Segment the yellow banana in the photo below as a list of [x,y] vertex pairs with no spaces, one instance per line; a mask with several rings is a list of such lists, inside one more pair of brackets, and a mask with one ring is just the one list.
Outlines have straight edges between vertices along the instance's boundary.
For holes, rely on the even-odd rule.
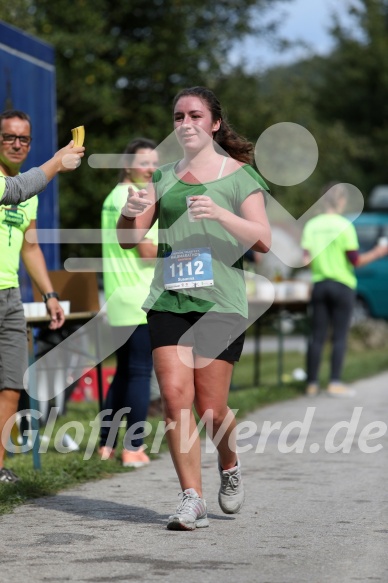
[[75,128],[71,130],[72,134],[72,138],[74,141],[74,146],[79,147],[83,145],[85,137],[85,129],[83,125]]

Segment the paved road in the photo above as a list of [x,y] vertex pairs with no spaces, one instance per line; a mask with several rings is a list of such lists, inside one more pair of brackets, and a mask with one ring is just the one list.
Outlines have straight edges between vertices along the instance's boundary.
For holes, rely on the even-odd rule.
[[[250,434],[239,443],[252,448],[241,456],[247,495],[247,501],[240,515],[232,516],[223,515],[217,505],[218,479],[214,454],[204,452],[203,467],[204,490],[208,504],[210,527],[192,532],[170,532],[165,529],[166,518],[175,508],[179,489],[170,458],[166,454],[146,468],[65,491],[57,496],[40,499],[0,518],[1,544],[1,583],[72,582],[86,583],[135,582],[204,583],[343,583],[375,581],[388,582],[388,487],[387,462],[388,440],[386,426],[388,373],[354,384],[358,392],[354,399],[334,399],[324,395],[311,399],[304,397],[261,409],[248,417]],[[340,427],[335,424],[349,422],[353,416],[354,435]],[[349,453],[324,451],[342,444]],[[373,440],[363,440],[370,431],[381,431]],[[367,453],[361,449],[379,445],[379,452]],[[270,435],[266,431],[266,423],[278,424]],[[285,451],[297,446],[301,452]],[[295,422],[304,423],[302,432]]]

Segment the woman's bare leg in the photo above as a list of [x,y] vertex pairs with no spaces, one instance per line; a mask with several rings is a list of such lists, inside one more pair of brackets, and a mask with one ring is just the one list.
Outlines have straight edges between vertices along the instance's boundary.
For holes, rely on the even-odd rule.
[[[154,365],[161,393],[166,426],[172,423],[176,424],[174,429],[169,429],[166,434],[170,452],[182,490],[194,488],[200,497],[202,497],[201,458],[200,443],[195,418],[192,410],[194,399],[194,367],[185,365],[178,355],[176,346],[167,346],[154,349],[153,353]],[[192,362],[192,348],[179,346],[179,353],[185,352],[185,362]]]
[[233,370],[233,363],[224,361],[216,360],[206,363],[206,358],[197,357],[195,362],[198,366],[195,370],[195,384],[196,388],[195,399],[195,404],[198,414],[208,418],[207,430],[216,445],[219,456],[219,468],[221,481],[218,496],[219,505],[224,513],[233,514],[239,512],[244,502],[245,494],[241,474],[241,470],[236,451],[236,421],[234,415],[227,405],[229,389]]
[[235,433],[236,421],[234,415],[228,406],[228,397],[233,370],[233,363],[221,360],[212,360],[196,355],[195,360],[196,367],[194,372],[195,384],[195,408],[201,419],[205,415],[208,422],[206,426],[209,436],[216,439],[216,446],[218,451],[220,464],[223,469],[229,469],[235,466],[237,462]]

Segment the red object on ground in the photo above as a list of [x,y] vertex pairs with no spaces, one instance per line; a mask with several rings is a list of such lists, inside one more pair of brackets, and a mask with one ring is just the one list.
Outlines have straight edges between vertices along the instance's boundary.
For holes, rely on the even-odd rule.
[[[94,368],[82,375],[73,391],[70,399],[73,401],[85,401],[98,400],[98,393],[97,370],[98,369]],[[111,367],[102,368],[103,396],[105,397],[112,380],[115,373],[115,368]]]

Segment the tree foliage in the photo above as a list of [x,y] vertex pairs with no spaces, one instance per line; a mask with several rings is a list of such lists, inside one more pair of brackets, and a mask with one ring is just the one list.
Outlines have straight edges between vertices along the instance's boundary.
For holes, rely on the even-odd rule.
[[[361,172],[361,185],[365,193],[369,193],[370,189],[377,183],[388,183],[388,171],[386,161],[388,157],[388,65],[387,61],[388,47],[388,0],[352,0],[349,10],[353,18],[354,26],[349,30],[336,21],[331,31],[336,42],[336,48],[330,56],[323,61],[322,82],[316,86],[316,108],[323,122],[341,124],[351,137],[355,146],[352,158]],[[356,144],[361,144],[361,150]]]
[[319,149],[319,161],[316,169],[308,180],[293,187],[281,187],[273,185],[272,191],[282,204],[297,217],[303,214],[317,199],[324,185],[332,181],[348,182],[358,186],[367,200],[372,187],[380,183],[388,184],[388,171],[386,161],[388,157],[388,63],[386,57],[388,53],[388,0],[350,0],[349,12],[353,20],[352,29],[347,29],[334,18],[331,32],[335,41],[335,48],[330,55],[311,58],[292,65],[277,67],[263,74],[248,74],[238,67],[218,82],[217,91],[226,103],[236,126],[255,142],[263,131],[275,123],[288,121],[300,124],[313,134]]
[[[222,0],[218,2],[203,0],[98,0],[91,2],[87,0],[15,0],[17,7],[23,11],[24,18],[19,21],[17,10],[10,13],[0,8],[0,18],[19,26],[54,45],[56,52],[58,107],[58,133],[60,145],[68,141],[70,128],[85,124],[87,153],[121,152],[128,141],[136,135],[143,135],[161,142],[172,130],[171,101],[179,88],[200,84],[213,85],[227,65],[227,54],[232,45],[249,33],[261,33],[263,28],[252,15],[275,3],[270,0]],[[61,179],[61,223],[63,227],[94,227],[99,226],[101,203],[116,181],[116,171],[93,171],[85,163],[77,173]],[[292,0],[276,0],[277,4]]]
[[[123,2],[116,0],[75,0],[71,3],[60,0],[13,0],[12,5],[0,9],[0,17],[50,42],[56,48],[59,143],[64,144],[70,137],[70,128],[85,124],[87,153],[121,152],[128,141],[136,135],[143,135],[161,142],[171,131],[171,100],[178,90],[185,86],[204,84],[214,89],[227,111],[229,120],[238,132],[256,142],[262,132],[275,123],[289,121],[301,124],[313,134],[319,147],[320,156],[317,168],[308,180],[294,187],[273,187],[273,194],[296,216],[301,215],[316,199],[323,185],[332,180],[354,183],[366,195],[376,183],[388,183],[388,98],[388,0],[349,0],[349,11],[354,21],[350,30],[334,18],[332,29],[335,47],[331,54],[308,59],[292,65],[279,67],[267,72],[247,72],[243,62],[234,68],[228,67],[228,52],[233,43],[254,32],[262,36],[269,29],[260,25],[262,10],[275,3],[270,0],[226,0],[216,3],[205,0],[131,0]],[[115,170],[93,170],[85,162],[76,173],[60,178],[61,225],[66,228],[99,226],[101,203],[118,178]],[[71,250],[73,254],[91,255],[91,249],[83,250],[78,247]]]

